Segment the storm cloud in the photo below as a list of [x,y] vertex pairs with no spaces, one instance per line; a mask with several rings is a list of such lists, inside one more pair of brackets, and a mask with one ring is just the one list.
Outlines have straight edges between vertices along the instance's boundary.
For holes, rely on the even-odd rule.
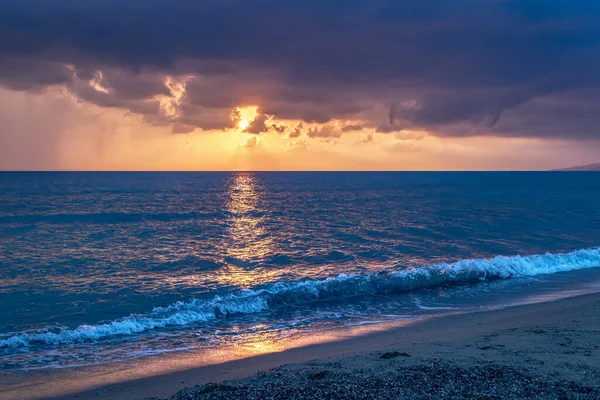
[[[423,129],[437,136],[487,135],[579,139],[600,137],[597,101],[600,82],[600,5],[597,1],[437,0],[204,0],[22,0],[0,4],[0,84],[15,90],[41,91],[50,86],[61,86],[80,99],[100,106],[119,108],[142,116],[151,124],[173,124],[173,132],[234,128],[231,109],[250,105],[257,106],[260,117],[246,129],[253,134],[268,131],[267,120],[299,120],[309,124],[325,124],[306,130],[307,137],[338,137],[344,132],[372,129],[384,133]],[[340,130],[329,129],[332,120],[346,121]],[[302,133],[293,129],[289,136],[296,137]]]

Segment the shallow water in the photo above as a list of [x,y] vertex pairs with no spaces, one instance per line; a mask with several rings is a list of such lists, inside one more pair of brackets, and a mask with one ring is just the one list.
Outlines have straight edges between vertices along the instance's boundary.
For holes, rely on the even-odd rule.
[[349,325],[417,318],[424,315],[497,307],[598,291],[600,286],[600,180],[595,173],[0,173],[0,369],[56,368],[99,363],[194,348],[231,345],[258,337],[281,338],[297,333]]

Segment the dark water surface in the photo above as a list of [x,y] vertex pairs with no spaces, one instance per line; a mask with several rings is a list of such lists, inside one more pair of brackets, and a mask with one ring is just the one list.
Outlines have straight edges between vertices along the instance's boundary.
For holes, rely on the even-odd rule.
[[407,319],[453,311],[497,307],[600,290],[600,173],[0,173],[0,370],[85,365],[185,349],[229,345],[256,338],[281,338],[301,332],[358,324]]

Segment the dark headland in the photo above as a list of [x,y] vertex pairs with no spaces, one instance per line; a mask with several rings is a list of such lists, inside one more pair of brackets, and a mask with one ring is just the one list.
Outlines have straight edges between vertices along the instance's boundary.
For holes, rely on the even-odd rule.
[[580,166],[576,166],[560,169],[554,170],[557,171],[600,171],[600,163],[595,163],[593,164],[589,164]]

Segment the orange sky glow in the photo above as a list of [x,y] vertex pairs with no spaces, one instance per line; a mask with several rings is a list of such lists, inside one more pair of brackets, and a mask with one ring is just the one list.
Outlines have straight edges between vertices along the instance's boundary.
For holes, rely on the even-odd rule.
[[[478,136],[459,138],[442,138],[425,131],[405,131],[393,134],[383,134],[367,129],[324,137],[303,135],[297,138],[271,131],[257,135],[244,131],[257,116],[257,106],[239,107],[239,121],[234,129],[207,131],[195,128],[186,133],[172,133],[172,126],[152,125],[138,116],[117,108],[102,108],[79,100],[59,89],[49,89],[42,93],[28,93],[0,89],[0,121],[2,128],[0,139],[0,169],[5,170],[200,170],[223,171],[274,170],[475,170],[550,169],[594,160],[595,151],[588,151],[587,159],[580,143],[558,140],[527,138],[505,138]],[[344,121],[335,120],[325,124],[333,131],[361,121]],[[296,120],[269,120],[271,124],[281,124],[291,129],[301,123]],[[302,127],[307,131],[313,128],[322,129],[324,125],[303,123]],[[18,128],[20,135],[10,134]],[[177,113],[176,108],[168,112]]]

